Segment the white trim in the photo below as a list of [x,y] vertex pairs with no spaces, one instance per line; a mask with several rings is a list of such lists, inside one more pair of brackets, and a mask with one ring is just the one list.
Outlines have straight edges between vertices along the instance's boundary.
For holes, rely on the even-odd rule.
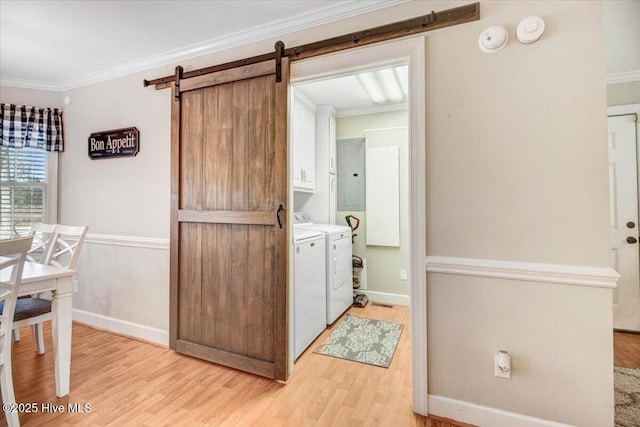
[[480,426],[503,427],[510,427],[514,426],[523,427],[566,427],[569,425],[556,422],[480,405],[436,395],[428,395],[430,414],[466,423]]
[[628,104],[624,105],[610,106],[607,109],[608,116],[622,115],[631,114],[637,114],[636,122],[640,124],[640,104]]
[[425,259],[427,273],[441,273],[527,281],[582,286],[608,288],[615,288],[620,275],[612,268],[551,264],[507,261],[448,257],[430,256]]
[[365,115],[383,113],[397,111],[404,111],[408,109],[408,103],[404,102],[403,103],[399,103],[374,106],[354,109],[342,110],[336,113],[336,117],[340,118],[358,116]]
[[627,83],[628,82],[640,81],[640,70],[636,70],[632,71],[624,72],[608,74],[606,76],[606,83],[609,84]]
[[13,78],[0,77],[0,86],[12,87],[19,88],[40,90],[57,92],[65,90],[59,84],[53,84],[36,81]]
[[427,339],[427,280],[423,264],[419,261],[426,258],[426,236],[427,232],[426,219],[426,156],[425,152],[426,140],[426,74],[425,37],[412,39],[409,67],[409,93],[419,95],[410,97],[409,123],[410,145],[409,213],[411,242],[411,269],[410,273],[411,287],[411,320],[412,378],[412,408],[415,413],[428,415],[428,369],[427,358],[428,354]]
[[135,323],[77,309],[73,309],[72,320],[80,322],[104,330],[127,336],[133,337],[165,346],[169,346],[169,333],[165,330]]
[[169,250],[170,242],[168,238],[153,238],[133,236],[112,235],[102,234],[96,234],[88,233],[85,239],[85,243],[133,247],[154,249]]
[[47,168],[46,175],[47,173],[46,204],[46,222],[50,224],[56,224],[58,216],[58,198],[59,190],[58,192],[59,162],[59,155],[57,151],[52,151],[47,153]]
[[405,3],[410,0],[373,0],[365,2],[353,0],[333,4],[319,10],[315,10],[295,16],[264,24],[247,30],[229,34],[213,39],[168,51],[125,64],[120,65],[57,83],[49,83],[7,78],[0,78],[0,85],[55,91],[65,91],[128,75],[150,69],[173,64],[205,55],[246,45],[250,43],[271,38],[277,38],[283,35],[383,9]]
[[354,289],[354,292],[358,294],[365,294],[368,298],[370,303],[377,303],[391,305],[410,306],[410,299],[409,295],[405,295],[388,293],[373,291],[368,290]]
[[[409,207],[411,246],[410,260],[424,260],[426,255],[426,210],[425,199],[426,195],[425,148],[426,135],[425,120],[426,109],[425,104],[426,89],[425,82],[425,35],[419,35],[333,53],[292,62],[290,83],[297,83],[347,75],[360,70],[369,70],[378,66],[409,64],[409,93],[417,96],[409,96],[409,140],[410,160]],[[410,294],[411,312],[412,386],[412,408],[414,412],[424,415],[428,414],[427,386],[427,312],[426,277],[423,262],[412,262],[410,271],[411,289]]]

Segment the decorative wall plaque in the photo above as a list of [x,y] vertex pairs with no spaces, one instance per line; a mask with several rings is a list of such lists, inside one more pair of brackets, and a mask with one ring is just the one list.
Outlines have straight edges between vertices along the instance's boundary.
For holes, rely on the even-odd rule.
[[88,156],[92,159],[100,159],[117,157],[134,156],[139,152],[139,131],[134,127],[126,128],[93,133],[88,137]]

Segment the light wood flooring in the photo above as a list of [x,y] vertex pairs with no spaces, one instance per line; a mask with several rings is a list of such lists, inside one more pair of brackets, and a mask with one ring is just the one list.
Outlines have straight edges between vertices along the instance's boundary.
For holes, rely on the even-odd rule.
[[614,332],[614,365],[627,368],[640,369],[640,334],[616,332]]
[[[411,408],[410,346],[407,308],[378,306],[370,304],[364,309],[351,308],[352,315],[399,322],[405,326],[391,366],[387,369],[320,355],[311,352],[327,338],[331,331],[325,331],[298,360],[287,385],[178,354],[166,348],[101,331],[79,324],[74,324],[71,375],[71,394],[63,399],[55,396],[52,346],[50,324],[45,325],[46,353],[41,356],[36,355],[30,328],[21,329],[22,340],[13,345],[14,381],[17,402],[64,405],[64,413],[42,412],[20,414],[21,426],[219,426],[406,426],[451,427],[455,425],[443,419],[427,418],[413,414]],[[91,405],[91,412],[69,413],[67,404]]]

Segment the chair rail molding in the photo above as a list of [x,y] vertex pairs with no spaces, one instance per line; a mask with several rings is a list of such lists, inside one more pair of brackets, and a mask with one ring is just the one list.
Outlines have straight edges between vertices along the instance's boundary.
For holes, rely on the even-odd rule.
[[616,288],[620,275],[611,268],[538,263],[451,257],[429,256],[424,260],[427,273],[440,273],[505,279],[591,287]]
[[168,238],[156,238],[132,236],[115,235],[105,234],[96,234],[88,233],[85,239],[85,243],[96,244],[142,248],[166,250],[168,251],[169,249],[170,242]]

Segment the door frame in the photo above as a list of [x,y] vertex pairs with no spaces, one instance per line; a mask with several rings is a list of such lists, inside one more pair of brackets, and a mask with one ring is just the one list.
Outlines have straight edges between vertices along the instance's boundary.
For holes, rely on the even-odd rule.
[[[290,77],[290,84],[321,78],[335,77],[371,68],[377,65],[399,63],[403,61],[409,65],[409,85],[411,95],[409,101],[409,202],[411,282],[410,297],[410,318],[412,369],[412,411],[422,415],[428,415],[427,334],[427,285],[425,261],[426,257],[426,159],[425,155],[426,137],[426,86],[425,35],[420,35],[388,41],[291,62]],[[289,219],[288,224],[292,224],[293,197],[291,183],[289,183]],[[293,362],[290,358],[290,370],[293,370]],[[294,281],[289,280],[290,287]]]
[[626,105],[610,106],[607,107],[607,118],[617,116],[631,115],[636,114],[636,154],[637,158],[636,179],[638,186],[638,192],[637,197],[639,201],[638,208],[640,212],[640,104],[624,104]]

